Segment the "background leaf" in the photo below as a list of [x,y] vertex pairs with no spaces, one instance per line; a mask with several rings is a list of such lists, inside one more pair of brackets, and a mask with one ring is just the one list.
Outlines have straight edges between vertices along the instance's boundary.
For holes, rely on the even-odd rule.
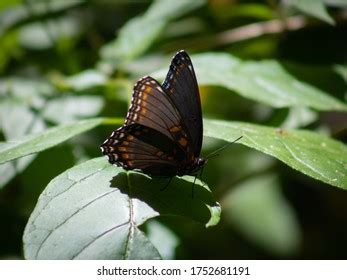
[[323,0],[307,0],[303,1],[297,0],[288,0],[287,3],[288,5],[292,6],[305,13],[312,16],[324,21],[330,24],[334,24],[334,20],[333,19],[328,13]]
[[[0,102],[0,127],[4,136],[7,141],[16,141],[16,139],[20,138],[27,134],[33,133],[37,133],[45,129],[45,125],[41,117],[36,115],[26,104],[17,100],[9,100]],[[31,155],[15,161],[0,164],[0,189],[6,185],[13,177],[20,173],[35,159],[36,155]],[[2,143],[0,146],[0,150],[6,147],[6,143]]]
[[29,49],[38,50],[48,49],[53,47],[57,41],[76,36],[81,32],[81,26],[79,26],[76,18],[69,16],[71,17],[62,17],[58,19],[41,22],[37,22],[29,24],[21,28],[19,34],[19,43],[24,47]]
[[273,156],[279,159],[293,168],[307,175],[331,185],[347,189],[347,179],[346,175],[347,157],[347,148],[344,144],[319,134],[313,132],[301,130],[285,130],[246,123],[221,121],[215,120],[207,120],[205,123],[205,136],[226,140],[230,142],[243,135],[243,138],[238,142]]
[[[277,108],[296,106],[301,107],[305,106],[313,108],[317,110],[325,110],[347,111],[347,106],[340,101],[330,96],[326,93],[302,81],[298,80],[286,71],[284,67],[276,61],[272,60],[268,60],[259,62],[247,61],[243,61],[229,54],[223,53],[207,53],[199,55],[193,55],[192,59],[198,79],[199,85],[211,85],[222,86],[234,91],[242,96],[261,103]],[[154,73],[154,77],[162,79],[166,76],[167,69]]]
[[103,47],[100,52],[104,64],[112,65],[111,67],[121,64],[122,62],[130,60],[138,56],[148,49],[153,42],[161,33],[168,22],[172,19],[197,8],[203,4],[204,4],[205,0],[199,0],[195,1],[183,0],[172,1],[168,0],[158,0],[153,2],[144,15],[133,18],[122,27],[117,38]]
[[0,36],[11,28],[29,19],[32,15],[38,16],[43,15],[48,13],[52,13],[59,12],[80,4],[84,2],[84,0],[80,0],[64,1],[57,0],[53,1],[41,1],[37,2],[31,1],[26,4],[22,3],[9,8],[9,9],[5,10],[0,13]]
[[101,123],[103,119],[91,119],[89,120],[85,120],[73,123],[59,126],[46,130],[40,133],[27,136],[10,142],[5,145],[0,146],[0,164],[20,157],[39,152],[54,146],[74,136],[91,129],[95,127]]
[[44,118],[52,122],[60,124],[75,121],[79,119],[88,118],[92,117],[99,114],[104,104],[104,100],[98,96],[63,96],[63,97],[55,99],[48,103],[46,107],[43,110],[42,114]]
[[219,205],[214,201],[209,190],[199,182],[195,187],[194,199],[191,195],[192,178],[175,178],[165,192],[160,189],[167,184],[167,179],[160,179],[152,180],[143,174],[131,172],[126,172],[121,168],[110,165],[105,158],[97,158],[72,168],[52,180],[40,197],[37,205],[29,220],[23,237],[25,256],[28,259],[155,259],[161,257],[149,240],[138,228],[145,221],[161,214],[186,216],[210,226],[218,223],[220,211]]
[[154,220],[150,220],[147,224],[147,228],[148,236],[149,239],[159,252],[163,259],[174,259],[175,255],[175,250],[179,243],[179,240],[177,236],[169,229],[162,224]]
[[228,223],[230,223],[238,230],[242,232],[245,237],[259,246],[276,254],[281,256],[292,255],[299,249],[302,237],[300,227],[294,210],[282,194],[278,178],[272,174],[265,174],[267,175],[258,176],[241,183],[233,188],[223,199],[222,203],[224,216]]
[[93,69],[88,69],[77,74],[69,77],[64,80],[64,83],[68,84],[66,86],[70,87],[77,91],[86,90],[92,87],[101,86],[103,86],[107,81],[106,76],[104,75],[100,72]]

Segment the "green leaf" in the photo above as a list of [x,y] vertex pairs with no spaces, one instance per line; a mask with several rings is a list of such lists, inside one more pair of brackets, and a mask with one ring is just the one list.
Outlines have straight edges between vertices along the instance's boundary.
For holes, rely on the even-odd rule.
[[48,120],[60,124],[75,121],[81,119],[95,116],[99,114],[104,104],[103,98],[99,96],[83,95],[85,96],[74,96],[64,96],[60,98],[54,99],[49,101],[45,107],[42,113],[43,117]]
[[31,154],[39,152],[59,144],[79,134],[89,130],[93,128],[102,123],[103,119],[99,118],[94,118],[96,119],[85,120],[78,122],[73,123],[59,126],[49,129],[39,133],[30,135],[8,142],[4,145],[0,146],[0,163],[2,163],[18,158]]
[[[4,101],[0,102],[0,127],[4,136],[7,141],[12,141],[31,133],[37,133],[45,129],[45,125],[42,119],[27,107],[27,104],[18,100],[13,100],[9,99]],[[24,171],[29,164],[35,159],[36,155],[31,155],[12,162],[7,162],[3,164],[0,164],[0,188],[4,187],[15,175]],[[0,145],[0,150],[6,147],[6,142]]]
[[112,67],[135,58],[144,53],[159,36],[169,21],[174,18],[182,15],[200,6],[205,3],[205,0],[189,1],[191,0],[178,0],[174,1],[168,0],[157,0],[151,5],[144,15],[136,17],[127,22],[121,29],[117,38],[113,41],[102,47],[101,52],[101,56],[103,60],[103,65],[100,67]]
[[223,212],[225,220],[230,223],[248,239],[259,246],[273,253],[280,255],[290,255],[298,251],[302,238],[299,223],[296,217],[294,210],[282,194],[278,180],[274,175],[269,174],[252,178],[234,187],[222,200]]
[[71,17],[65,16],[60,18],[52,20],[48,20],[43,22],[36,22],[27,24],[20,29],[19,34],[19,43],[25,48],[36,50],[43,50],[48,48],[52,48],[58,40],[76,37],[81,31],[78,20],[74,17],[70,16]]
[[290,107],[289,110],[288,114],[284,121],[281,123],[281,127],[284,128],[297,128],[306,126],[312,123],[318,119],[318,113],[315,112],[306,107]]
[[147,227],[148,237],[152,244],[156,247],[163,259],[174,259],[175,255],[175,250],[179,243],[178,237],[168,228],[162,224],[154,220],[150,220],[147,224],[146,222]]
[[244,136],[239,142],[245,145],[275,157],[295,169],[309,176],[326,183],[340,188],[347,189],[347,177],[346,173],[347,161],[347,147],[342,143],[325,136],[313,132],[302,130],[289,130],[279,129],[247,123],[237,122],[231,122],[215,120],[205,120],[205,126],[204,135],[230,142],[241,136]]
[[342,77],[346,84],[347,84],[347,65],[335,65],[334,67],[334,71],[339,75]]
[[87,90],[93,87],[100,86],[104,85],[107,81],[107,77],[105,75],[98,71],[94,69],[89,69],[81,72],[75,75],[68,77],[64,80],[65,86],[71,87],[73,89],[77,91]]
[[[284,67],[276,61],[272,60],[268,60],[259,62],[247,61],[243,61],[229,54],[223,53],[205,53],[198,55],[193,55],[192,60],[197,76],[198,81],[200,85],[213,85],[225,87],[245,97],[255,101],[263,103],[276,108],[289,107],[293,106],[298,107],[305,107],[305,106],[324,111],[328,110],[347,111],[347,105],[330,96],[326,93],[304,82],[298,80],[286,71]],[[164,78],[168,70],[166,69],[153,74],[157,78]]]
[[9,7],[13,6],[17,4],[19,4],[24,0],[4,0],[6,1],[1,1],[0,6],[0,11],[3,10],[7,9]]
[[292,6],[305,13],[333,25],[335,24],[334,20],[328,13],[323,0],[287,0],[286,4]]
[[10,77],[0,78],[0,97],[4,97],[4,100],[13,99],[17,102],[19,101],[28,107],[32,107],[38,109],[44,106],[45,102],[44,97],[52,96],[55,92],[54,89],[48,81],[44,79],[25,78],[18,76],[8,76]]
[[17,5],[13,7],[0,11],[0,37],[9,29],[29,19],[34,16],[38,16],[43,15],[47,16],[47,14],[66,10],[75,6],[82,4],[85,0],[79,0],[63,1],[60,0],[56,1],[36,1],[36,3],[33,1],[28,2],[20,1],[24,4]]
[[151,218],[161,215],[180,215],[188,217],[208,225],[213,225],[219,220],[220,208],[217,202],[213,200],[210,190],[199,181],[195,187],[195,191],[193,199],[191,191],[193,177],[175,178],[165,190],[161,190],[168,182],[166,178],[158,179],[152,179],[144,174],[133,172],[127,172],[121,168],[109,164],[105,158],[97,158],[71,168],[52,180],[41,195],[26,227],[23,238],[25,258],[30,259],[156,259],[161,257],[148,239],[137,227]]

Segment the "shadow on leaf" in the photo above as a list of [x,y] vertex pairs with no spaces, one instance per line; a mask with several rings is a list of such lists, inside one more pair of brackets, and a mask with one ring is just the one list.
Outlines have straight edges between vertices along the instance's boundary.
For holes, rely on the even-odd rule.
[[220,205],[215,201],[211,192],[200,180],[196,180],[194,187],[194,196],[192,196],[192,190],[194,177],[190,176],[178,177],[173,177],[169,184],[169,178],[159,177],[161,178],[152,178],[144,174],[132,171],[128,172],[123,171],[112,178],[110,187],[117,188],[131,199],[137,199],[145,203],[154,210],[163,215],[178,215],[191,218],[208,226],[212,226],[218,223],[220,216]]

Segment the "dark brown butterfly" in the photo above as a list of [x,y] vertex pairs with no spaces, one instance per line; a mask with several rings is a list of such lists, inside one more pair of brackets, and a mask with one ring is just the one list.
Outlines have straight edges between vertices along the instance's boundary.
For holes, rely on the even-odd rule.
[[154,176],[166,176],[171,177],[176,175],[181,176],[195,173],[208,161],[200,157],[203,130],[201,105],[198,86],[192,63],[187,53],[183,49],[172,58],[170,69],[162,86],[156,80],[148,76],[142,78],[135,84],[130,108],[123,126],[113,132],[109,138],[100,146],[104,155],[107,155],[110,163],[122,167],[127,170],[138,169],[147,174]]

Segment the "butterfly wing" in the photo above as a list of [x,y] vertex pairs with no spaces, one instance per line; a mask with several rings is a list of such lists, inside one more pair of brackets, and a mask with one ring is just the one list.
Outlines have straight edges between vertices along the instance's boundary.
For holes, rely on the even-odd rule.
[[156,176],[172,176],[176,175],[180,162],[184,159],[184,154],[179,146],[173,141],[165,135],[154,129],[138,124],[132,124],[128,125],[125,125],[113,132],[112,134],[101,146],[103,154],[107,156],[111,164],[115,164],[124,168],[125,169],[139,169],[148,174]]
[[163,134],[176,143],[186,155],[187,158],[191,158],[190,153],[191,150],[190,145],[189,136],[182,122],[182,116],[177,108],[166,92],[165,93],[160,84],[154,79],[152,77],[146,76],[137,82],[134,87],[131,105],[126,118],[125,125],[128,125],[136,123],[153,129]]
[[202,140],[202,124],[200,98],[193,68],[190,60],[186,52],[180,51],[173,59],[166,79],[162,87],[157,81],[148,76],[141,79],[135,84],[131,104],[124,125],[115,131],[101,146],[103,154],[107,155],[110,163],[129,169],[139,169],[148,174],[165,176],[184,175],[195,169],[195,158],[200,155]]
[[172,101],[179,112],[184,128],[188,135],[189,141],[195,157],[199,157],[201,151],[203,127],[202,118],[201,103],[197,81],[192,63],[187,53],[182,50],[175,55],[172,60],[169,71],[162,86],[164,90]]

